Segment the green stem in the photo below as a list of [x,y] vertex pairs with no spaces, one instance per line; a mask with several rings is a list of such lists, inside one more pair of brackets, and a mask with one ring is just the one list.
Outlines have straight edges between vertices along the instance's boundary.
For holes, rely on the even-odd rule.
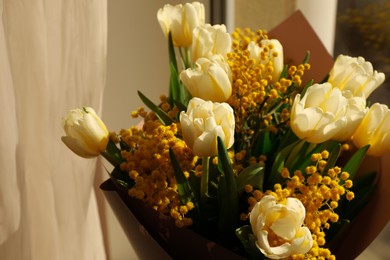
[[184,47],[184,52],[182,47],[180,47],[179,50],[180,55],[182,63],[182,67],[183,65],[184,69],[186,69],[191,67],[191,60],[190,55],[191,53],[190,48],[186,47],[185,49]]
[[209,156],[207,156],[203,158],[202,163],[202,167],[201,184],[201,188],[200,186],[201,192],[201,200],[204,201],[205,201],[208,195],[209,176]]
[[112,156],[107,150],[102,152],[101,151],[101,155],[110,163],[115,167],[119,166],[122,162],[122,160],[117,160],[119,159],[114,156]]
[[185,52],[186,60],[185,58],[186,62],[186,69],[191,67],[191,51],[189,47],[185,48]]

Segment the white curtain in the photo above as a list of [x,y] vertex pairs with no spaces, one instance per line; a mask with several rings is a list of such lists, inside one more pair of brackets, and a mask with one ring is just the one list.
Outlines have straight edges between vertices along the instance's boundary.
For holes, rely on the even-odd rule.
[[83,106],[91,106],[101,113],[102,97],[105,81],[106,63],[107,5],[106,0],[0,0],[0,128],[0,259],[8,260],[21,259],[53,260],[60,259],[106,259],[93,184],[96,161],[78,158],[59,140],[63,132],[61,125],[61,117],[70,109]]

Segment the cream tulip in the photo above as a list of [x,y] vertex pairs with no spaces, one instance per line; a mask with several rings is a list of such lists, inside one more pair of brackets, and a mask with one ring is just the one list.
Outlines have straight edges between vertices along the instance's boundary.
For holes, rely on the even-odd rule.
[[105,150],[109,140],[109,133],[105,125],[93,109],[89,107],[71,110],[62,120],[63,127],[66,134],[66,136],[62,136],[62,140],[67,146],[71,150],[78,155],[85,158],[90,158],[95,157]]
[[162,8],[159,9],[157,13],[157,18],[165,36],[168,36],[169,32],[171,32],[174,45],[178,47],[190,47],[192,43],[192,36],[194,28],[205,23],[205,12],[204,5],[198,2],[192,2],[194,3],[179,4],[174,6],[167,4]]
[[183,83],[192,96],[215,102],[224,102],[232,95],[231,71],[229,66],[225,59],[220,55],[215,55],[210,58],[211,59],[203,58],[198,59],[194,68],[190,68],[181,72],[180,74],[180,78]]
[[362,121],[354,134],[352,138],[355,145],[359,148],[363,147],[370,144],[370,148],[368,149],[367,154],[373,156],[381,156],[390,149],[390,111],[386,105],[375,103],[370,108],[368,112]]
[[217,154],[217,137],[219,136],[224,142],[227,149],[233,145],[234,141],[234,133],[235,125],[233,109],[226,103],[215,103],[197,98],[192,98],[190,101],[186,112],[182,111],[180,114],[180,123],[182,128],[183,138],[189,148],[190,146],[196,156],[212,156]]
[[226,32],[226,25],[214,25],[207,24],[196,27],[194,30],[193,33],[192,51],[191,52],[193,63],[200,58],[209,58],[216,54],[219,54],[226,57],[227,53],[231,50],[231,38],[230,34]]
[[[277,203],[275,197],[271,195],[266,195],[256,204],[250,214],[250,222],[253,233],[257,240],[256,245],[261,252],[267,257],[271,259],[279,259],[286,258],[293,254],[304,254],[310,250],[313,244],[313,241],[310,230],[306,227],[302,226],[306,215],[306,211],[301,201],[295,198],[287,198],[285,205]],[[283,240],[283,243],[275,246],[272,239],[277,239],[278,243]],[[269,236],[270,232],[273,235]]]
[[350,92],[354,96],[360,96],[366,98],[368,98],[371,93],[384,82],[385,78],[384,74],[373,70],[373,67],[371,63],[367,61],[362,57],[352,57],[344,55],[339,55],[336,60],[334,65],[330,72],[328,81],[335,87],[339,88],[344,92]]
[[366,106],[366,99],[361,97],[351,97],[347,99],[347,103],[344,116],[346,120],[346,124],[344,128],[335,135],[332,139],[342,142],[349,140],[352,136],[363,119],[369,109]]
[[274,82],[278,81],[282,72],[284,68],[284,60],[283,47],[279,41],[275,39],[265,39],[260,41],[260,45],[252,41],[249,43],[247,48],[249,52],[249,58],[253,59],[257,62],[266,66],[270,66],[272,69],[272,74],[271,72],[272,80],[270,81]]
[[315,84],[309,87],[302,99],[300,94],[296,94],[291,113],[290,126],[293,131],[299,138],[311,143],[321,143],[331,139],[341,130],[346,126],[347,120],[345,116],[348,102],[341,92],[338,88],[332,88],[331,83],[325,83],[321,84]]

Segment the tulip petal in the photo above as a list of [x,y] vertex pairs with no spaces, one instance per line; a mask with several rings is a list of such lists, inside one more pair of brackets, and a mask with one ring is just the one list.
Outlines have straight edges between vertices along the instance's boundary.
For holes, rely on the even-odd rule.
[[61,139],[68,148],[76,154],[84,158],[92,158],[98,156],[100,153],[95,150],[90,149],[83,143],[82,143],[77,139],[73,138],[69,136],[62,136]]

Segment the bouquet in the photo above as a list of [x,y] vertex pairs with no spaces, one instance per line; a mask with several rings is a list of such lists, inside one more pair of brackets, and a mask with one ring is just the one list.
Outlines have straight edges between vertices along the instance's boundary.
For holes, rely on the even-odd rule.
[[61,139],[77,155],[87,158],[103,155],[115,168],[110,174],[118,189],[169,220],[168,225],[193,232],[231,251],[234,255],[252,259],[304,259],[309,258],[334,259],[337,248],[351,222],[369,201],[375,186],[378,173],[358,174],[365,156],[381,156],[390,149],[390,112],[386,105],[366,102],[369,95],[384,82],[385,76],[373,69],[372,64],[361,57],[339,56],[322,80],[306,79],[305,75],[315,69],[310,62],[310,49],[298,64],[289,63],[280,41],[262,30],[237,29],[230,35],[224,25],[205,24],[204,6],[197,2],[176,6],[166,5],[158,11],[157,18],[168,41],[170,76],[168,95],[162,95],[159,103],[155,103],[138,91],[139,96],[148,109],[139,108],[131,114],[142,119],[142,124],[110,133],[91,107],[72,110],[63,119],[65,134]]

